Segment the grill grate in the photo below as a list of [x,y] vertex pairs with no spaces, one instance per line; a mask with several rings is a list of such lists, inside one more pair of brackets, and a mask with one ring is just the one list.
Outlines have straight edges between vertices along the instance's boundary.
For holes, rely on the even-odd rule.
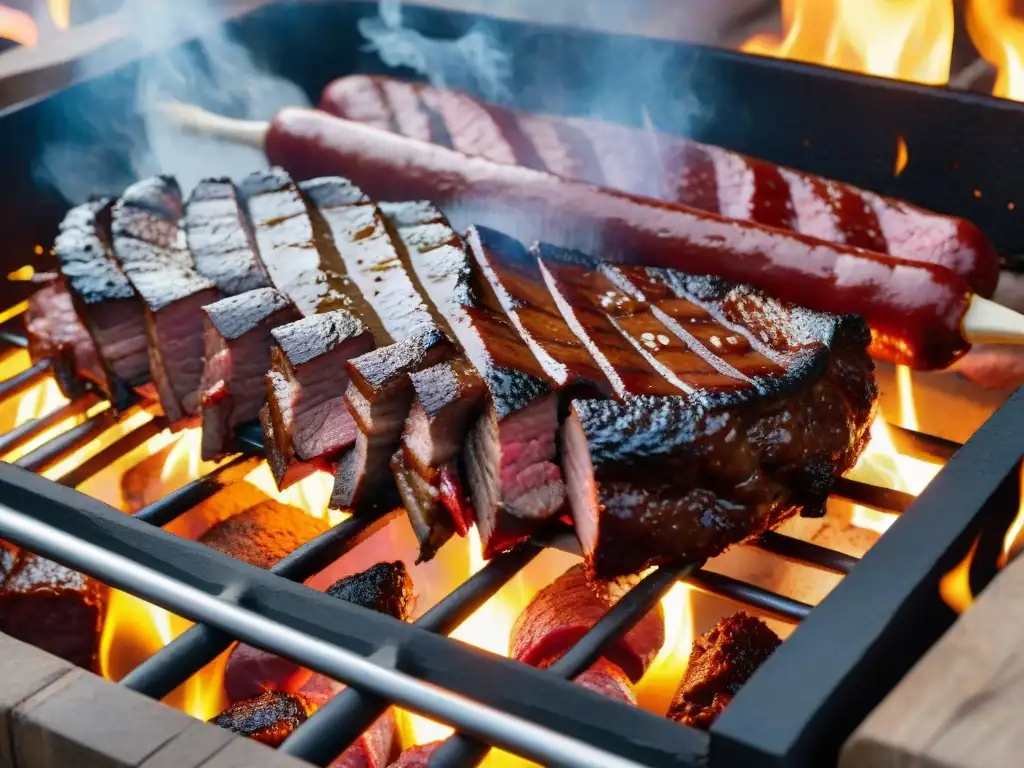
[[[548,765],[578,766],[651,764],[688,766],[706,762],[710,736],[638,710],[633,710],[566,683],[592,663],[608,643],[624,635],[678,580],[784,620],[796,624],[812,614],[812,606],[748,583],[703,569],[701,562],[658,568],[643,579],[557,663],[544,672],[485,654],[444,638],[548,546],[579,554],[575,539],[564,525],[552,528],[522,547],[494,558],[410,626],[307,590],[301,584],[395,519],[398,510],[350,517],[265,572],[158,529],[245,475],[262,457],[259,427],[241,431],[238,456],[129,517],[71,490],[167,426],[160,416],[131,431],[53,483],[1,466],[0,535],[199,623],[126,675],[121,684],[153,698],[163,698],[239,639],[278,654],[351,685],[301,726],[280,749],[317,765],[328,765],[394,702],[460,728],[434,757],[431,765],[475,765],[493,744]],[[856,557],[774,532],[752,545],[783,559],[836,574],[862,573]],[[16,462],[17,467],[38,473],[88,442],[117,421],[109,408],[61,434]],[[910,495],[844,478],[832,495],[885,512],[903,513],[915,500]],[[68,415],[81,414],[98,400],[89,392],[71,404],[0,437],[0,446],[13,448]],[[899,445],[946,462],[958,448],[955,443],[891,426]],[[0,397],[15,393],[47,373],[49,367],[39,364],[0,385]],[[949,555],[958,540],[952,536],[936,550],[936,557]],[[969,519],[981,516],[978,504]]]

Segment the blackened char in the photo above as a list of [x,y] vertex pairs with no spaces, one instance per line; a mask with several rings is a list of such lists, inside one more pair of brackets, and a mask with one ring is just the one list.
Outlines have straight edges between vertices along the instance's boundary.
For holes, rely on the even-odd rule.
[[305,469],[300,463],[334,456],[356,440],[356,426],[344,400],[349,377],[345,367],[346,361],[364,354],[374,346],[373,338],[362,322],[347,310],[335,310],[304,318],[272,330],[271,367],[266,376],[267,409],[272,428],[264,431],[269,449],[278,457],[271,462],[279,486],[283,488],[303,476]]
[[214,525],[200,537],[199,541],[228,555],[260,568],[268,569],[300,546],[327,531],[330,527],[325,521],[307,515],[303,510],[271,500],[267,500]]
[[[378,563],[365,571],[342,578],[327,589],[327,594],[370,610],[374,610],[404,621],[410,618],[415,602],[414,585],[406,567],[401,561]],[[224,685],[229,701],[236,702],[256,696],[263,690],[270,689],[295,692],[305,687],[312,673],[289,660],[245,644],[238,644],[231,653],[225,666]]]
[[172,177],[158,176],[143,180],[129,187],[115,205],[112,214],[112,231],[114,252],[126,275],[144,302],[150,371],[166,415],[172,423],[198,411],[199,382],[202,374],[204,346],[202,306],[216,300],[218,295],[214,284],[196,271],[180,225],[183,209],[180,187]]
[[125,407],[130,400],[132,388],[150,380],[143,304],[114,257],[110,240],[111,199],[97,199],[71,209],[62,222],[53,248],[79,316],[93,338],[103,366],[104,378],[101,384],[104,393],[117,408]]
[[210,721],[215,725],[272,747],[277,747],[315,711],[316,707],[304,697],[297,694],[289,694],[278,691],[267,691],[257,696],[234,704]]
[[50,360],[54,377],[64,395],[71,400],[79,396],[84,392],[83,383],[89,381],[103,386],[107,379],[93,340],[79,318],[63,278],[53,273],[30,297],[25,315],[25,325],[31,361]]
[[[589,580],[582,565],[575,565],[538,593],[517,618],[512,630],[509,646],[511,658],[536,666],[547,660],[560,657],[597,623],[637,582],[639,577],[627,577],[609,581]],[[661,649],[665,639],[664,616],[660,604],[646,615],[624,636],[608,647],[603,655],[623,670],[634,683],[641,678]]]
[[722,619],[712,630],[694,641],[686,671],[667,714],[669,718],[690,726],[707,729],[728,705],[746,682],[781,643],[779,637],[761,620],[743,612]]
[[217,458],[232,450],[235,426],[255,420],[266,398],[265,376],[271,361],[272,329],[299,319],[298,313],[290,302],[274,288],[264,287],[225,298],[203,307],[205,315],[205,358],[200,400],[202,423],[202,455],[205,461]]
[[0,632],[40,648],[81,667],[98,673],[101,636],[109,592],[106,586],[92,578],[0,540]]
[[591,574],[603,578],[632,573],[652,564],[716,556],[729,546],[765,532],[800,510],[813,514],[823,506],[835,477],[852,467],[866,443],[877,392],[867,351],[868,332],[860,318],[829,316],[783,305],[752,289],[669,271],[614,266],[600,269],[617,284],[616,313],[633,306],[645,312],[658,309],[672,334],[670,344],[684,343],[718,367],[726,365],[738,374],[720,379],[725,385],[690,380],[692,392],[678,397],[641,396],[622,401],[576,399],[562,431],[562,460],[575,527]]
[[235,186],[229,179],[214,178],[201,180],[192,192],[186,205],[184,222],[188,247],[192,254],[197,271],[214,283],[222,296],[232,296],[268,286],[269,279],[256,254],[253,238]]

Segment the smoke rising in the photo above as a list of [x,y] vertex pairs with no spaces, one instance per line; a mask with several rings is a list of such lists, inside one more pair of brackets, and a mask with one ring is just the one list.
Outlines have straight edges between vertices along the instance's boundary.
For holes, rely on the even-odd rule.
[[[54,186],[69,203],[76,204],[99,192],[117,192],[136,179],[156,173],[174,173],[186,194],[202,177],[219,176],[239,177],[267,164],[261,151],[185,133],[157,108],[173,100],[191,103],[227,116],[258,120],[269,119],[285,105],[309,105],[302,89],[260,67],[246,47],[234,38],[226,26],[216,23],[207,0],[173,0],[169,2],[127,0],[122,12],[127,15],[125,27],[134,31],[139,48],[159,52],[141,62],[136,77],[120,80],[106,93],[89,92],[89,101],[74,100],[49,122],[54,127],[35,172],[38,180]],[[126,154],[131,158],[128,168],[111,158]],[[193,36],[199,36],[194,45],[178,45]]]

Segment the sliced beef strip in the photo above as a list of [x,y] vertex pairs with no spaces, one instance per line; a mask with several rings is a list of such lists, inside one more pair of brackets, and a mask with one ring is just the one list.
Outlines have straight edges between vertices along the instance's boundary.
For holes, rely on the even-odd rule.
[[29,355],[34,363],[44,359],[52,361],[54,377],[65,396],[72,400],[83,393],[83,382],[89,381],[104,387],[106,375],[92,338],[80,320],[63,278],[53,274],[29,299],[25,317]]
[[266,397],[265,375],[271,363],[272,329],[300,319],[297,311],[287,298],[271,287],[263,287],[222,299],[204,307],[205,319],[205,353],[200,402],[202,421],[202,455],[204,460],[216,459],[233,450],[235,426],[257,419]]
[[418,471],[410,467],[403,450],[399,450],[392,456],[390,467],[401,502],[414,533],[419,543],[420,550],[417,564],[431,560],[438,551],[456,532],[453,517],[444,506],[438,489],[426,481]]
[[687,725],[703,729],[709,728],[747,681],[781,643],[779,637],[761,620],[742,611],[719,621],[714,628],[694,641],[686,671],[667,714],[669,718]]
[[196,271],[180,225],[183,209],[180,189],[173,177],[157,176],[138,182],[127,189],[112,210],[112,229],[114,253],[130,282],[144,302],[150,371],[165,413],[172,423],[197,412],[199,404],[199,385],[203,367],[204,339],[202,306],[216,300],[218,295],[215,285]]
[[214,525],[200,537],[199,541],[228,555],[260,568],[268,569],[300,546],[327,531],[330,526],[323,520],[309,516],[303,510],[271,500],[267,500]]
[[698,337],[712,321],[722,326],[719,360],[750,371],[745,388],[704,386],[683,397],[637,397],[623,402],[575,399],[562,431],[562,460],[574,522],[591,574],[602,579],[635,572],[649,565],[715,556],[729,546],[763,533],[797,512],[819,513],[835,477],[850,469],[866,444],[877,392],[871,362],[866,353],[869,333],[860,318],[827,316],[780,304],[747,287],[660,270],[614,268],[629,278],[627,291],[641,285],[671,287],[676,304],[658,302],[680,317],[687,312],[683,300],[708,313],[689,326]]
[[99,673],[99,653],[109,591],[106,586],[92,578],[0,540],[0,632],[49,652],[76,665]]
[[103,368],[102,391],[118,409],[126,407],[131,399],[132,388],[149,380],[149,363],[143,304],[115,258],[111,248],[110,222],[112,201],[108,199],[97,199],[71,209],[62,222],[54,246],[54,251],[79,316],[93,338]]
[[282,471],[274,473],[280,487],[285,487],[289,478],[301,473],[294,467],[297,463],[333,457],[356,441],[357,428],[344,399],[349,377],[345,365],[349,359],[363,355],[373,348],[373,338],[362,322],[347,310],[336,310],[304,318],[272,330],[271,366],[265,380],[269,419],[273,429],[265,437],[272,438],[282,465]]
[[212,178],[200,181],[192,192],[185,207],[184,223],[187,245],[192,254],[197,272],[213,282],[222,296],[233,296],[269,286],[269,278],[257,256],[253,237],[237,191],[230,179]]
[[[513,627],[509,643],[510,657],[534,666],[561,656],[592,628],[638,581],[638,576],[606,581],[588,579],[583,565],[575,565],[536,595],[518,617]],[[616,665],[635,683],[641,678],[662,648],[665,638],[664,616],[659,603],[627,633],[606,650],[604,657]]]

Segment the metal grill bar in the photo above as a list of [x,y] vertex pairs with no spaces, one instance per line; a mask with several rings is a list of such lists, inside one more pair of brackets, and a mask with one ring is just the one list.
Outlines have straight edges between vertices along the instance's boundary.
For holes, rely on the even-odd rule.
[[65,432],[14,462],[15,466],[34,472],[42,472],[59,461],[66,455],[84,446],[117,423],[118,417],[111,409],[107,409]]
[[6,454],[24,445],[38,435],[63,421],[77,416],[87,411],[101,400],[94,393],[89,393],[56,409],[45,415],[27,421],[0,436],[0,455]]
[[166,418],[161,417],[154,418],[120,437],[112,443],[63,475],[56,481],[62,485],[73,488],[88,480],[115,462],[123,456],[162,432],[168,425]]
[[[348,687],[340,693],[311,718],[301,725],[280,747],[280,751],[319,766],[328,766],[334,759],[355,742],[392,705],[388,701]],[[542,547],[528,543],[512,551],[499,555],[414,622],[417,626],[430,632],[447,635],[491,598],[495,593],[543,551]]]
[[833,484],[831,495],[876,511],[898,514],[903,513],[914,501],[916,497],[911,494],[844,478],[837,478]]
[[[571,680],[583,672],[600,657],[610,643],[624,635],[649,612],[676,582],[699,568],[699,563],[661,567],[648,575],[617,603],[581,638],[559,659],[547,668],[547,672],[563,679]],[[458,732],[447,739],[429,759],[429,768],[467,768],[478,765],[486,756],[492,747]]]
[[842,575],[848,574],[859,561],[859,558],[809,542],[770,531],[761,536],[760,539],[748,545],[783,558],[791,562],[802,565],[810,565],[819,569]]
[[726,597],[752,606],[780,620],[792,623],[798,623],[808,616],[813,606],[725,575],[702,569],[696,573],[685,578],[684,582],[704,592]]
[[21,348],[23,349],[28,347],[28,338],[24,335],[8,331],[0,330],[0,341],[14,347]]
[[923,457],[945,464],[962,447],[960,443],[936,436],[894,425],[888,424],[889,430],[895,449],[902,454]]
[[[137,667],[120,681],[122,685],[156,699],[163,698],[229,647],[234,640],[231,636],[201,624],[189,629]],[[350,517],[320,536],[299,548],[270,569],[270,573],[292,581],[302,581],[312,576],[389,523],[395,512]],[[146,519],[140,512],[139,519]]]
[[9,378],[0,382],[0,399],[11,397],[38,383],[42,378],[52,370],[53,362],[49,359],[44,359],[35,363],[28,368]]
[[153,525],[160,527],[168,524],[229,485],[240,480],[260,462],[258,457],[238,455],[219,466],[206,475],[188,483],[135,513],[135,517]]

